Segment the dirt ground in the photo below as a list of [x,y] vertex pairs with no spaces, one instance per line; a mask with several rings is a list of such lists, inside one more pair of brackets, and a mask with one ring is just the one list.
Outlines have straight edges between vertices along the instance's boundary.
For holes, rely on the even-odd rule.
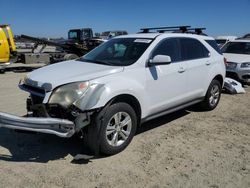
[[[33,134],[19,133],[1,128],[0,133],[0,188],[21,187],[25,188],[34,187],[152,187],[186,187],[233,188],[237,187],[242,188],[250,187],[250,87],[246,87],[247,94],[237,95],[223,94],[219,106],[212,112],[200,112],[190,108],[157,119],[144,124],[126,150],[114,156],[96,159],[75,161],[74,156],[85,153],[82,144],[75,139],[65,139],[50,135],[42,134]],[[25,114],[25,100],[28,95],[17,88],[18,80],[27,73],[7,73],[0,76],[0,111],[8,112],[21,115]]]

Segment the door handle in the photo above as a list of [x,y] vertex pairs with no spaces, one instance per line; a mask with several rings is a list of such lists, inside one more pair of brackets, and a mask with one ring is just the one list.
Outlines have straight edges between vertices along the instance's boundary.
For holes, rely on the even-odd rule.
[[205,61],[207,62],[204,64],[209,65],[212,63],[210,61]]
[[184,67],[179,67],[181,68],[177,71],[180,73],[186,72],[185,71]]

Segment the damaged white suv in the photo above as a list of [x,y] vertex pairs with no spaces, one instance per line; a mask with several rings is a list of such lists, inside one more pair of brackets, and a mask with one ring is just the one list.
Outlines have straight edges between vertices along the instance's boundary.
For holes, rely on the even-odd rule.
[[221,90],[225,75],[225,67],[223,56],[219,53],[214,38],[193,34],[169,33],[141,33],[137,34],[116,37],[104,43],[79,59],[58,63],[33,71],[20,81],[19,85],[21,89],[30,93],[30,97],[27,101],[28,117],[22,117],[0,112],[0,127],[54,134],[63,137],[70,137],[76,133],[83,132],[88,144],[91,149],[108,155],[120,152],[130,143],[139,125],[146,121],[200,102],[207,111],[215,108],[220,100]]

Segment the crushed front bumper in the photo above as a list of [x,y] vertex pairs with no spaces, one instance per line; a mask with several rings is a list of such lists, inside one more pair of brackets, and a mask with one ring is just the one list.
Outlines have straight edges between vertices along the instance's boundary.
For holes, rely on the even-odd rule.
[[56,135],[60,137],[71,137],[75,132],[75,124],[71,121],[63,119],[38,117],[21,117],[13,115],[6,113],[0,112],[0,127],[2,127],[12,129],[30,131],[35,132],[46,133]]

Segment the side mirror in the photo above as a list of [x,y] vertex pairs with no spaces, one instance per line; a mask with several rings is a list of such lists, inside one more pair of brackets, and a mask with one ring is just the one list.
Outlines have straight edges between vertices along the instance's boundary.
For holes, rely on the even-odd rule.
[[149,66],[158,65],[166,65],[171,63],[171,57],[166,55],[157,55],[152,58],[154,59],[150,59],[148,64]]

